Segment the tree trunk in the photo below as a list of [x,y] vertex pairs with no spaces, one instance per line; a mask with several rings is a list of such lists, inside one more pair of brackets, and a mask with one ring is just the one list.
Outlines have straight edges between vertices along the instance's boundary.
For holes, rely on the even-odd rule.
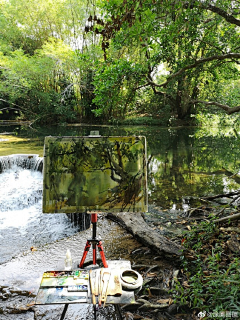
[[142,217],[141,213],[108,213],[107,216],[110,219],[118,223],[122,226],[136,238],[140,242],[159,254],[168,254],[176,256],[180,256],[182,253],[183,247],[177,244],[163,236],[161,236],[158,232],[154,230],[149,226],[147,224]]

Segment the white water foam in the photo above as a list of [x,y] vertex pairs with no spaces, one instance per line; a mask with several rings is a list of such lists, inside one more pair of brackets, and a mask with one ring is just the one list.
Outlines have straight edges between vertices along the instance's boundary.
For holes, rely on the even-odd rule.
[[[33,163],[33,170],[25,169],[17,165],[16,161],[7,161],[7,167],[3,161],[1,156],[1,166],[5,168],[0,175],[0,238],[1,242],[0,253],[0,263],[4,262],[32,247],[40,246],[74,234],[78,230],[70,222],[65,214],[42,214],[42,193],[43,177],[41,171],[33,171],[37,168]],[[29,168],[28,164],[25,160],[24,164]],[[19,164],[24,162],[18,159]],[[6,161],[6,156],[3,160]]]

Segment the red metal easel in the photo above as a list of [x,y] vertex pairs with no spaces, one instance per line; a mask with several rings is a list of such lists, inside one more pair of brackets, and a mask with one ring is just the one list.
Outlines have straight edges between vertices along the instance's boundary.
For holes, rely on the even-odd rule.
[[91,246],[92,244],[93,256],[93,264],[96,265],[97,257],[96,247],[97,247],[101,256],[102,262],[103,262],[103,266],[106,268],[108,267],[104,252],[103,248],[102,243],[100,240],[96,239],[97,221],[97,213],[93,213],[92,215],[91,213],[92,232],[92,239],[87,240],[86,246],[85,246],[82,258],[79,265],[79,268],[83,268],[84,262]]

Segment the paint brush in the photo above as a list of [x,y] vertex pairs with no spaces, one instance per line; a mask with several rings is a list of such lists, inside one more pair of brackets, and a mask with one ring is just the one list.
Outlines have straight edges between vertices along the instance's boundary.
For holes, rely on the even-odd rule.
[[105,271],[103,275],[103,285],[101,297],[101,302],[104,302],[104,308],[106,303],[107,297],[107,293],[108,287],[110,276],[111,275],[110,271]]
[[96,269],[95,276],[94,291],[95,295],[98,296],[99,294],[99,278],[100,270],[98,269]]

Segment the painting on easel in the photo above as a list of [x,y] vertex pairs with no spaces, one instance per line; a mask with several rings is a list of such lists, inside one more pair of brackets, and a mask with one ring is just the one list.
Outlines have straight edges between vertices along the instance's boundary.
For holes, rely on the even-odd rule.
[[45,137],[43,181],[44,179],[43,192],[43,213],[55,213],[88,212],[95,211],[106,212],[147,212],[147,184],[146,161],[146,141],[145,137],[113,137],[90,136],[86,137]]

